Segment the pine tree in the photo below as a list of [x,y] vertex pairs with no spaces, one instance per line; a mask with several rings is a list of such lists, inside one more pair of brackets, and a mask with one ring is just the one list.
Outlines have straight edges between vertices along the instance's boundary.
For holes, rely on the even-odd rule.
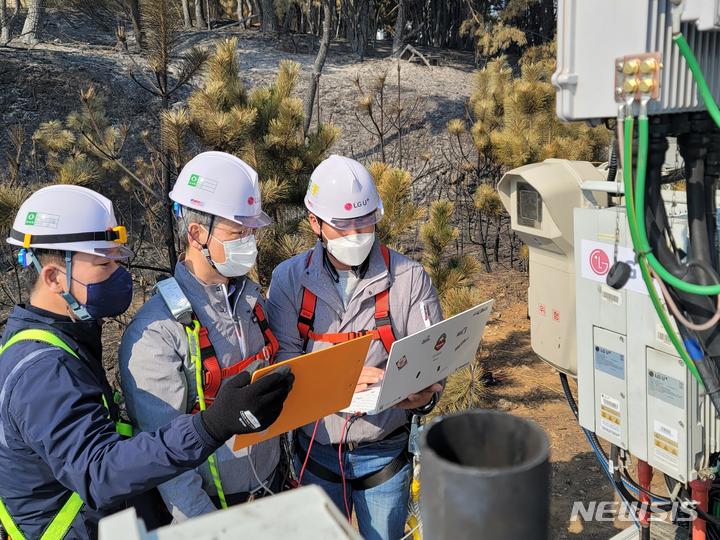
[[521,56],[527,46],[538,46],[552,41],[556,31],[555,12],[555,0],[499,0],[490,2],[483,0],[467,0],[468,18],[460,25],[460,35],[474,37],[476,52],[476,60],[486,61],[501,55]]
[[428,221],[420,227],[420,237],[424,246],[422,262],[438,292],[443,306],[443,310],[446,316],[451,316],[471,307],[479,302],[464,303],[472,297],[473,286],[478,269],[477,261],[472,257],[464,255],[450,255],[449,251],[459,234],[458,228],[453,226],[452,221],[454,217],[454,204],[448,200],[439,200],[431,204]]
[[333,125],[321,124],[315,132],[304,135],[304,117],[302,101],[293,95],[299,78],[299,64],[287,61],[281,62],[274,83],[247,90],[240,79],[237,55],[237,40],[233,38],[220,42],[207,64],[207,75],[203,85],[192,93],[188,101],[188,116],[191,128],[205,148],[227,152],[238,156],[258,171],[261,182],[261,191],[264,210],[273,216],[276,224],[262,239],[259,265],[261,282],[267,286],[271,270],[287,256],[297,253],[312,243],[312,238],[298,231],[298,225],[305,217],[303,202],[310,173],[324,157],[338,135],[338,131]]
[[[450,254],[451,248],[459,233],[458,229],[452,225],[454,210],[454,204],[447,200],[440,200],[431,204],[428,221],[421,226],[420,235],[424,245],[423,264],[438,292],[445,317],[451,316],[466,310],[479,303],[484,299],[474,285],[478,267],[476,260],[468,256]],[[482,370],[476,361],[467,368],[452,375],[448,380],[438,408],[439,412],[444,413],[476,407],[482,395]]]
[[384,218],[377,226],[377,235],[382,243],[396,250],[402,251],[404,243],[407,239],[407,233],[412,230],[424,213],[412,200],[411,192],[412,180],[411,175],[408,171],[398,168],[391,167],[384,163],[378,162],[370,165],[369,170],[375,182],[383,202],[384,210]]
[[562,157],[567,159],[592,161],[603,160],[610,137],[608,131],[602,127],[591,128],[581,123],[563,123],[558,120],[555,111],[555,91],[550,81],[551,76],[555,68],[554,45],[528,49],[520,63],[521,77],[514,77],[512,69],[504,56],[493,60],[476,75],[475,88],[468,104],[474,119],[470,131],[475,147],[482,157],[489,159],[504,167],[511,168],[553,157]]
[[[180,6],[173,0],[155,0],[141,4],[140,9],[150,74],[141,69],[131,72],[131,77],[141,88],[159,99],[160,105],[160,116],[158,124],[163,123],[163,116],[170,106],[172,100],[180,89],[189,83],[193,76],[199,72],[208,56],[205,50],[195,47],[190,48],[183,55],[175,77],[171,73],[171,62],[179,46],[181,19]],[[160,181],[164,191],[162,198],[165,202],[164,218],[165,240],[170,267],[173,268],[177,260],[174,232],[174,225],[171,203],[166,199],[178,170],[171,165],[171,155],[162,136],[159,144],[151,148],[160,163],[159,172]]]
[[582,123],[562,123],[557,118],[555,110],[555,91],[550,81],[555,65],[555,44],[528,48],[520,61],[518,75],[504,55],[492,60],[475,75],[474,88],[468,103],[469,120],[457,119],[450,121],[447,126],[450,142],[449,163],[453,171],[453,185],[457,186],[458,211],[468,225],[461,240],[468,238],[472,244],[479,245],[486,271],[491,272],[490,252],[494,253],[495,262],[499,262],[501,249],[508,248],[512,265],[519,240],[510,229],[507,215],[500,207],[495,188],[502,174],[508,169],[554,157],[576,160],[604,161],[611,134],[603,127],[592,128]]

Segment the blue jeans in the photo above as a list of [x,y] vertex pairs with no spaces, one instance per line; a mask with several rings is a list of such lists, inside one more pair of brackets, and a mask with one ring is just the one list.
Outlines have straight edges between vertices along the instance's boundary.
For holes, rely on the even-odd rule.
[[[408,512],[407,508],[412,471],[411,464],[406,464],[397,474],[383,484],[367,490],[355,490],[346,482],[346,499],[350,512],[355,511],[360,533],[365,540],[398,540],[403,537]],[[346,479],[352,480],[380,470],[386,466],[406,448],[408,443],[408,437],[403,435],[389,440],[384,440],[362,446],[350,451],[343,449],[343,466]],[[321,486],[342,513],[346,513],[342,484],[330,482],[317,477],[306,469],[302,481],[303,485],[314,484]],[[340,475],[338,452],[332,445],[322,445],[315,442],[311,450],[311,459],[334,473]],[[295,458],[296,472],[300,472],[302,465],[300,457],[304,458],[309,441],[307,436],[300,434],[298,443],[300,447]]]

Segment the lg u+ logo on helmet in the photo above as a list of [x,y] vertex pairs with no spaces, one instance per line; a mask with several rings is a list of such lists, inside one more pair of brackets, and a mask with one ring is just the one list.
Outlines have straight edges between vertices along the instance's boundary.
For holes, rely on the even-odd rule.
[[355,209],[364,207],[368,205],[370,200],[370,198],[369,197],[364,200],[353,203],[349,202],[345,203],[344,208],[346,211],[350,211],[355,208]]

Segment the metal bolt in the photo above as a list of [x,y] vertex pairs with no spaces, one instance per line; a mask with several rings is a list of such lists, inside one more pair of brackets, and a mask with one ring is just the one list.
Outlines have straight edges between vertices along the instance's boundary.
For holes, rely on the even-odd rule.
[[622,96],[622,88],[623,87],[619,86],[615,88],[615,92],[616,96]]
[[655,86],[655,81],[651,78],[643,78],[640,82],[638,87],[641,93],[651,93]]
[[647,58],[642,61],[639,67],[639,71],[644,74],[652,73],[659,69],[658,61],[654,58]]
[[639,83],[638,79],[634,78],[626,79],[623,85],[623,89],[625,93],[632,94],[636,93],[638,91]]
[[624,63],[622,60],[618,60],[616,63],[616,69],[618,72],[622,72],[624,67]]
[[637,59],[633,59],[624,63],[623,70],[624,74],[630,75],[634,74],[638,72],[640,68],[640,61]]

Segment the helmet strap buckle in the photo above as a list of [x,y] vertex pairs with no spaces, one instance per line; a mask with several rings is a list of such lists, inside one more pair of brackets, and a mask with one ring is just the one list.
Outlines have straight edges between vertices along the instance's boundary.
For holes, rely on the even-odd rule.
[[217,271],[217,267],[216,266],[209,251],[208,244],[204,244],[202,249],[201,251],[203,255],[204,255],[211,267]]
[[79,319],[84,321],[92,319],[86,308],[79,303],[75,297],[71,294],[72,274],[72,257],[73,253],[70,251],[65,251],[66,274],[67,292],[61,293],[61,295],[72,311]]

